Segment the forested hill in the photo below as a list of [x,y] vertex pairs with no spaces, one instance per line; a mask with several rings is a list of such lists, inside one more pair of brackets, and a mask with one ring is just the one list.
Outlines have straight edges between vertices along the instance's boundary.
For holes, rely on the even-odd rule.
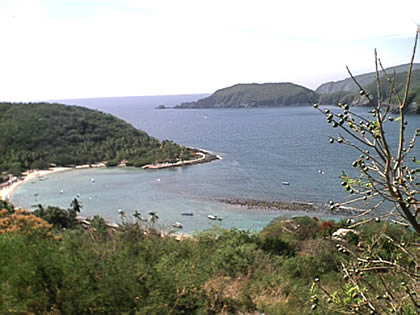
[[[357,91],[338,91],[334,93],[320,94],[319,103],[324,104],[337,104],[338,102],[345,103],[355,106],[360,106],[369,105],[368,100],[364,97],[360,96],[358,89]],[[407,102],[407,112],[416,113],[420,113],[420,68],[412,72],[410,85]],[[395,75],[395,90],[397,91],[401,98],[403,97],[408,73],[406,72],[402,72]],[[382,98],[387,101],[388,101],[391,86],[387,79],[383,75],[380,80],[381,82],[381,88]],[[377,87],[376,80],[374,80],[368,84],[362,85],[372,97],[377,98]],[[391,99],[391,104],[393,104],[393,110],[396,110],[395,104],[399,104],[395,94]]]
[[[351,78],[335,82],[330,82],[322,84],[316,91],[291,83],[238,84],[233,86],[221,89],[209,96],[193,102],[184,102],[174,108],[235,108],[270,107],[279,107],[293,105],[307,105],[311,103],[318,103],[326,105],[331,105],[339,103],[347,103],[353,106],[362,106],[369,105],[368,100],[364,97],[360,96],[358,87]],[[407,112],[420,113],[420,64],[414,64],[408,98]],[[386,72],[393,77],[394,70],[396,74],[395,81],[395,89],[402,96],[406,83],[409,65],[407,64],[388,68],[387,67]],[[376,73],[366,73],[355,77],[361,86],[373,96],[377,95],[376,78]],[[388,82],[381,71],[382,96],[388,101],[388,96],[390,87]],[[391,106],[398,103],[396,97],[391,99]]]
[[272,83],[254,84],[238,84],[228,88],[220,89],[210,96],[199,100],[195,102],[185,102],[175,107],[178,108],[209,108],[250,107],[276,107],[280,106],[308,104],[312,102],[317,101],[318,97],[315,92],[307,88],[291,83]]
[[[359,90],[358,86],[354,82],[352,78],[348,77],[346,79],[334,82],[327,82],[320,85],[315,91],[320,94],[327,94],[341,92],[358,92]],[[365,74],[358,75],[354,76],[358,83],[364,87],[372,83],[376,80],[376,72],[365,73]],[[397,65],[399,66],[390,67],[385,69],[387,74],[391,76],[395,73],[397,74],[405,72],[406,74],[409,69],[409,64]],[[420,69],[420,63],[415,63],[417,64],[413,64],[413,70]],[[383,72],[381,71],[379,76],[383,76]]]
[[48,167],[52,163],[61,166],[94,163],[108,160],[109,165],[114,165],[123,160],[127,160],[129,165],[140,166],[150,163],[169,161],[174,161],[181,156],[183,159],[191,157],[191,150],[168,141],[161,142],[120,119],[112,115],[82,107],[45,103],[0,103],[0,172],[11,172],[16,174],[25,169]]

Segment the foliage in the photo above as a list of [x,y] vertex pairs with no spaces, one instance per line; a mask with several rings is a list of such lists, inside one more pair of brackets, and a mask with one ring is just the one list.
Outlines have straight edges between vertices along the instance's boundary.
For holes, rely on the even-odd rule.
[[[397,88],[395,78],[387,76],[388,84],[388,93],[382,93],[383,86],[378,74],[377,81],[377,95],[370,95],[367,90],[360,86],[360,95],[366,98],[372,107],[371,114],[373,118],[360,116],[351,111],[349,104],[337,104],[342,111],[338,113],[329,109],[322,111],[317,104],[313,106],[321,111],[333,128],[338,128],[342,131],[337,138],[330,138],[330,143],[336,143],[352,147],[360,156],[351,165],[360,171],[360,176],[352,176],[343,171],[341,178],[343,186],[353,197],[348,201],[331,205],[331,210],[338,209],[343,206],[353,204],[360,209],[365,209],[364,214],[375,212],[383,205],[392,205],[392,210],[387,214],[387,218],[397,219],[398,223],[411,225],[420,234],[420,224],[418,220],[419,207],[420,201],[417,200],[418,191],[417,182],[420,169],[416,168],[415,144],[416,137],[420,136],[420,129],[417,129],[412,137],[408,138],[405,131],[407,123],[404,113],[407,106],[410,93],[411,73],[410,71],[402,95]],[[387,124],[399,123],[399,140],[396,144],[389,142]],[[391,103],[394,98],[398,101],[399,116],[396,122],[390,117]],[[376,56],[377,69],[380,62]],[[415,48],[412,55],[414,60]]]
[[[117,230],[107,228],[104,220],[97,215],[88,229],[72,228],[54,231],[53,237],[40,233],[27,234],[24,229],[0,234],[0,312],[19,313],[89,313],[188,314],[248,313],[259,312],[282,314],[294,314],[307,311],[312,305],[308,288],[315,277],[319,277],[326,289],[337,291],[344,285],[340,272],[342,263],[348,261],[351,256],[336,249],[332,240],[324,237],[321,230],[313,229],[314,225],[324,225],[323,221],[308,218],[278,221],[259,234],[236,230],[211,229],[179,241],[172,237],[163,237],[158,234],[148,234],[147,226],[139,223],[124,223]],[[287,249],[275,250],[264,248],[266,240],[284,239],[289,232],[283,229],[298,226],[298,222],[309,229],[301,235],[289,236],[294,243],[281,242]],[[366,248],[374,248],[376,228],[383,223],[360,226],[360,237],[365,243]],[[413,232],[394,225],[387,230],[397,241],[404,240],[409,248],[413,238]],[[401,280],[399,276],[384,270],[382,274],[387,283]],[[349,286],[343,299],[351,304],[354,284]],[[376,283],[369,294],[384,294],[380,284]],[[387,253],[393,257],[398,254],[398,247],[387,246]],[[357,247],[340,243],[350,252]],[[376,253],[381,254],[386,247],[381,246]],[[3,211],[3,215],[10,216],[9,211]],[[312,294],[317,294],[315,287]]]
[[34,215],[39,217],[51,224],[55,227],[60,229],[73,228],[78,226],[79,222],[77,219],[77,215],[81,210],[81,206],[77,199],[74,199],[71,204],[71,207],[68,209],[62,209],[58,207],[49,206],[45,209],[42,205],[38,205],[38,209],[34,211]]
[[325,288],[325,284],[321,276],[314,284],[311,291],[314,296],[314,304],[322,309],[345,314],[352,312],[358,314],[387,314],[391,313],[402,314],[415,314],[418,307],[419,296],[415,289],[419,279],[417,267],[418,259],[416,240],[416,233],[387,223],[376,223],[372,222],[367,225],[363,224],[358,226],[361,233],[359,243],[357,247],[348,242],[341,242],[337,244],[337,250],[349,256],[341,265],[341,271],[343,275],[343,281],[340,289],[332,292]]
[[[361,172],[359,176],[350,175],[343,171],[341,178],[343,187],[354,197],[343,203],[331,203],[331,210],[350,204],[355,205],[360,212],[359,218],[366,218],[358,222],[350,222],[349,228],[359,228],[360,232],[357,239],[352,238],[337,245],[337,250],[351,256],[341,264],[344,282],[340,290],[335,291],[327,290],[317,278],[312,288],[312,309],[316,310],[320,306],[324,310],[345,314],[383,314],[387,313],[414,314],[419,310],[419,297],[416,289],[420,280],[418,265],[418,237],[420,233],[419,213],[420,203],[417,199],[419,192],[417,187],[418,173],[420,169],[415,168],[416,157],[414,149],[416,137],[420,136],[420,130],[416,129],[414,135],[411,139],[407,137],[405,112],[410,102],[417,101],[417,91],[420,80],[420,74],[412,71],[420,28],[418,28],[408,73],[389,75],[383,67],[375,52],[376,74],[376,82],[364,89],[349,70],[350,75],[360,90],[360,94],[372,107],[371,113],[373,118],[360,116],[352,112],[349,105],[339,103],[342,113],[333,112],[328,109],[322,112],[331,126],[342,131],[337,138],[330,138],[330,143],[344,144],[354,148],[361,156],[351,164]],[[396,102],[399,116],[395,121],[399,126],[399,139],[396,144],[389,142],[387,125],[393,122],[394,118],[389,115]],[[401,233],[401,229],[389,226],[390,221],[415,230]],[[384,76],[380,77],[379,66]],[[314,108],[320,108],[315,103]],[[406,76],[405,83],[402,76]]]
[[7,200],[4,200],[0,199],[0,209],[6,209],[9,213],[13,213],[15,208],[14,205]]
[[47,168],[53,163],[62,166],[88,164],[105,161],[110,161],[113,166],[126,159],[130,165],[140,166],[151,163],[162,162],[173,162],[182,157],[186,159],[192,158],[192,150],[178,145],[170,141],[159,141],[118,118],[98,111],[76,106],[68,106],[59,104],[37,103],[0,103],[0,172],[6,171],[18,176],[24,169],[38,168],[42,169]]
[[20,232],[26,234],[41,233],[46,234],[53,226],[46,221],[30,213],[26,210],[18,210],[11,213],[7,209],[2,209],[0,212],[0,234],[15,232]]

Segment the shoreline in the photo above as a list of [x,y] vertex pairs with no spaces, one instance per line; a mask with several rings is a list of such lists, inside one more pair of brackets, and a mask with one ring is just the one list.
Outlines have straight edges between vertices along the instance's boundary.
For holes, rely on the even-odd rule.
[[54,168],[50,168],[47,170],[30,170],[22,174],[23,175],[14,182],[11,184],[5,187],[0,188],[0,199],[6,201],[10,200],[11,195],[15,191],[18,186],[22,184],[31,180],[35,179],[54,173],[73,170],[72,169],[74,168],[66,167],[52,167]]
[[[17,178],[13,183],[4,187],[0,187],[0,200],[9,201],[11,196],[18,186],[22,184],[31,180],[39,178],[50,174],[59,172],[83,169],[92,168],[98,168],[107,167],[105,162],[91,165],[79,165],[72,167],[53,167],[46,170],[29,170],[23,173],[21,177]],[[141,167],[141,169],[160,169],[178,167],[182,166],[199,164],[223,159],[218,155],[214,154],[208,151],[201,149],[193,148],[191,149],[197,150],[196,154],[200,156],[196,159],[190,160],[185,160],[172,163],[148,164]],[[119,167],[124,167],[126,166],[120,165]]]
[[199,149],[191,148],[198,151],[194,153],[196,156],[200,156],[198,158],[191,160],[183,160],[171,163],[169,162],[153,164],[149,164],[141,166],[142,169],[160,169],[178,167],[189,165],[193,165],[198,164],[210,162],[216,160],[221,160],[222,158],[218,155],[216,155],[208,151],[201,149]]

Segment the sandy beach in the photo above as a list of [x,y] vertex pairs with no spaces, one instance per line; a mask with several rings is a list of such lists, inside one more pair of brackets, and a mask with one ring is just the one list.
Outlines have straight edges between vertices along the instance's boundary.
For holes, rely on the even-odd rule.
[[198,164],[212,161],[221,159],[221,157],[217,155],[212,154],[207,151],[200,149],[201,151],[196,152],[195,154],[197,157],[196,159],[188,160],[184,160],[172,163],[166,162],[167,163],[149,164],[142,166],[143,169],[159,169],[175,167],[190,165]]
[[[52,173],[67,171],[74,169],[105,167],[107,165],[103,162],[98,164],[90,165],[79,165],[74,168],[68,167],[54,167],[47,170],[30,170],[22,174],[22,177],[19,178],[14,182],[4,187],[0,187],[0,200],[10,200],[11,195],[18,186],[23,183],[29,181],[39,178]],[[200,149],[196,154],[197,158],[196,159],[180,161],[173,163],[147,164],[142,167],[144,169],[158,169],[175,167],[202,163],[209,162],[213,160],[223,159],[222,158],[207,151]]]
[[54,167],[56,168],[51,168],[47,170],[31,170],[24,173],[23,174],[23,179],[19,179],[11,185],[4,187],[0,189],[0,199],[3,200],[7,200],[9,199],[11,195],[18,186],[23,183],[52,173],[67,171],[72,170],[72,168],[66,167]]

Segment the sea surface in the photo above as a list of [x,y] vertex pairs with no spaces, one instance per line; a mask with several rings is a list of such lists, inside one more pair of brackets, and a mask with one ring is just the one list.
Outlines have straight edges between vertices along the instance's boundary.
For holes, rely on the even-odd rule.
[[[122,209],[127,215],[126,221],[132,220],[131,214],[137,209],[146,219],[149,211],[156,211],[159,216],[159,224],[164,228],[170,227],[173,222],[178,221],[184,225],[183,231],[191,233],[216,225],[259,231],[275,217],[302,215],[330,217],[326,214],[252,210],[219,202],[220,198],[236,198],[325,203],[331,200],[342,201],[349,197],[340,184],[341,170],[351,171],[351,163],[360,155],[350,148],[336,143],[330,144],[328,139],[338,133],[326,121],[323,115],[309,106],[302,106],[282,108],[234,109],[176,109],[154,110],[157,105],[173,106],[183,101],[189,101],[199,98],[204,95],[184,95],[182,96],[107,98],[97,99],[61,100],[61,103],[84,106],[114,114],[161,140],[168,139],[184,145],[209,150],[221,156],[222,160],[205,164],[158,170],[145,170],[134,168],[116,168],[77,170],[47,176],[46,180],[29,182],[18,187],[12,197],[12,203],[30,208],[38,204],[67,207],[78,194],[83,206],[82,215],[91,216],[98,214],[112,221],[121,222],[117,210]],[[408,133],[420,127],[420,115],[408,117]],[[211,221],[206,218],[210,214],[221,216],[223,221]],[[391,135],[397,131],[395,121],[387,133]],[[190,217],[180,215],[184,211],[190,211],[195,214]],[[362,115],[367,115],[367,109],[356,109]]]

